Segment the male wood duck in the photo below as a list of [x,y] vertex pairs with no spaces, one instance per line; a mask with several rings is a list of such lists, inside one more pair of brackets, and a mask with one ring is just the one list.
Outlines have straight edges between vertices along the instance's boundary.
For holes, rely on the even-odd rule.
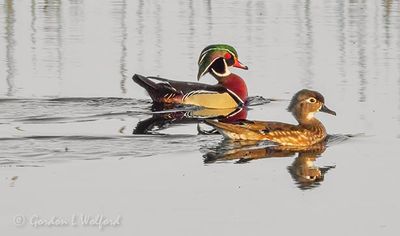
[[297,146],[309,146],[322,141],[326,138],[327,134],[325,129],[322,123],[314,117],[314,114],[319,111],[335,115],[337,114],[325,106],[324,98],[320,93],[311,90],[304,89],[294,94],[287,111],[291,112],[298,122],[300,124],[296,125],[278,122],[250,121],[246,120],[233,123],[227,123],[210,120],[205,120],[209,125],[213,126],[222,134],[227,138],[231,139],[250,140],[268,140],[276,143],[280,145]]
[[211,73],[218,82],[216,85],[211,85],[200,83],[177,81],[156,77],[146,77],[136,74],[132,78],[136,83],[145,88],[154,102],[161,103],[187,104],[211,108],[217,108],[221,109],[228,108],[233,108],[244,105],[248,96],[246,83],[241,77],[229,71],[229,67],[235,67],[247,70],[248,67],[239,62],[237,52],[232,46],[223,44],[211,45],[203,49],[200,55],[198,62],[199,69],[198,71],[197,80],[207,73]]

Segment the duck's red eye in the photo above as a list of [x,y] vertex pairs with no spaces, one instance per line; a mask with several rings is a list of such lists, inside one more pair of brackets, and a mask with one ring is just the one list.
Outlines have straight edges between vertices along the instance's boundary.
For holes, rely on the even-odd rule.
[[224,56],[225,59],[227,60],[231,59],[232,55],[230,53],[226,53]]

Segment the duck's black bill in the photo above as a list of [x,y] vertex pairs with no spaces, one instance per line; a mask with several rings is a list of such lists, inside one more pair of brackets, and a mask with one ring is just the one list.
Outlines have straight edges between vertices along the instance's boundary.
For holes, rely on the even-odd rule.
[[323,105],[320,110],[322,112],[329,113],[327,114],[335,115],[336,117],[336,112],[332,110],[331,110],[327,107],[324,105]]

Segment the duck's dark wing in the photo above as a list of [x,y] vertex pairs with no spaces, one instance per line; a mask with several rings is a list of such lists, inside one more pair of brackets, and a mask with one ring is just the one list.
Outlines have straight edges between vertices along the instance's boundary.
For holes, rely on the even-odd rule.
[[176,81],[158,77],[154,77],[150,76],[145,78],[152,81],[155,83],[159,84],[163,87],[170,89],[173,91],[178,91],[184,94],[187,94],[194,91],[205,91],[221,93],[227,92],[226,88],[218,84],[216,85],[211,85],[202,83],[192,82],[180,81]]
[[154,77],[151,76],[147,77],[141,75],[135,74],[132,78],[134,82],[135,82],[144,88],[148,91],[150,95],[154,95],[163,96],[171,93],[184,95],[194,91],[207,91],[221,93],[228,92],[223,86],[219,85],[211,85],[200,83],[169,80],[164,78]]

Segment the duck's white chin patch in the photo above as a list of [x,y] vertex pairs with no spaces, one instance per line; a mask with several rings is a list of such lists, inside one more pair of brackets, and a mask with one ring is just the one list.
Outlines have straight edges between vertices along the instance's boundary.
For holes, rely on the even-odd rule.
[[220,73],[216,72],[212,67],[211,69],[215,75],[217,75],[219,77],[225,77],[231,74],[231,73],[226,67],[225,73]]
[[309,120],[313,119],[314,117],[315,112],[311,112],[307,114],[306,119]]

